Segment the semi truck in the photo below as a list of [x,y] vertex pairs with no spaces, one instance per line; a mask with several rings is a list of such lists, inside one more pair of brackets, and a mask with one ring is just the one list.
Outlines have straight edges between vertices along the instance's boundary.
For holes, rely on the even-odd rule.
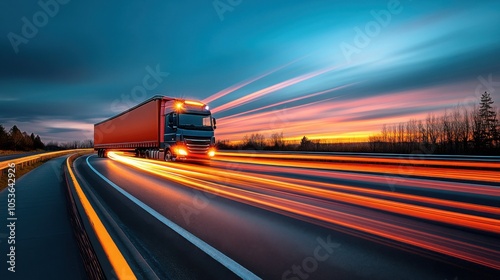
[[99,157],[107,157],[107,152],[112,150],[133,151],[137,157],[141,157],[171,161],[193,159],[211,159],[216,153],[214,131],[216,127],[216,119],[212,117],[208,105],[198,101],[181,99],[160,95],[156,95],[125,111],[94,125],[94,149]]

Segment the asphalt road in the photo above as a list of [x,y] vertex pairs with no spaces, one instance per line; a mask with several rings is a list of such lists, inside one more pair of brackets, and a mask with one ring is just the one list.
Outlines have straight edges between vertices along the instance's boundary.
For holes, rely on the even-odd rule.
[[480,168],[480,162],[472,169],[464,168],[417,166],[386,164],[314,162],[295,159],[282,160],[261,158],[221,156],[210,163],[171,163],[128,157],[118,153],[111,153],[108,159],[86,156],[75,160],[76,174],[82,184],[95,194],[151,268],[158,278],[183,279],[236,279],[239,272],[244,278],[283,279],[497,279],[500,275],[500,207],[499,173],[494,167]]
[[[62,165],[66,162],[67,155],[50,160],[39,167],[32,170],[20,178],[15,176],[11,178],[11,187],[4,189],[0,193],[0,279],[69,279],[87,279],[83,264],[73,231],[68,212],[65,190],[66,186],[62,172]],[[17,169],[10,169],[9,174],[16,175]]]

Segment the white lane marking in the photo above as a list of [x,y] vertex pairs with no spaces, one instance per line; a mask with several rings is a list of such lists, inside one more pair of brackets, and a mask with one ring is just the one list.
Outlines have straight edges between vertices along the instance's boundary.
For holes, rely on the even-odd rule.
[[164,224],[183,237],[191,243],[207,254],[240,277],[244,279],[262,279],[241,265],[224,254],[175,223],[162,215],[129,193],[118,186],[96,170],[89,162],[89,158],[96,155],[91,155],[86,158],[86,162],[91,169],[95,173],[119,192]]

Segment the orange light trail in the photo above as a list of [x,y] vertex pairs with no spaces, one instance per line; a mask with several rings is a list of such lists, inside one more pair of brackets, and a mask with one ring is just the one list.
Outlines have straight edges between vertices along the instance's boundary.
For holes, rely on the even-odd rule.
[[[315,168],[329,170],[352,171],[359,171],[404,176],[417,176],[439,178],[463,180],[469,180],[500,183],[500,172],[491,170],[450,169],[450,168],[435,167],[415,166],[411,165],[405,166],[400,164],[430,165],[439,166],[477,168],[500,168],[499,163],[493,162],[485,162],[477,163],[473,162],[416,160],[411,161],[399,159],[366,158],[362,157],[346,157],[315,155],[278,155],[283,158],[294,159],[336,160],[338,162],[322,162],[299,160],[290,161],[277,159],[275,154],[226,153],[219,152],[219,159],[234,162],[247,163],[249,158],[259,158],[258,164],[275,166],[298,167]],[[387,163],[383,165],[379,165],[376,163]],[[500,193],[500,188],[497,192]]]
[[[273,133],[282,131],[287,139],[298,139],[305,135],[310,139],[327,139],[340,138],[347,139],[358,138],[362,141],[368,141],[368,136],[378,134],[382,128],[382,124],[395,124],[413,119],[418,120],[424,120],[429,114],[442,115],[445,108],[449,108],[471,94],[462,88],[448,87],[437,87],[433,88],[388,93],[375,96],[344,97],[333,101],[329,100],[334,94],[322,94],[323,102],[308,104],[303,98],[301,109],[292,108],[284,108],[279,110],[279,116],[274,115],[250,105],[231,116],[226,115],[221,118],[225,123],[218,128],[218,138],[233,141],[242,140],[246,134],[257,132],[264,133],[267,138]],[[255,99],[247,100],[242,100],[247,97],[242,97],[234,101],[240,100],[237,106],[245,105]],[[342,96],[355,96],[350,88],[342,92]],[[286,102],[286,97],[281,97],[274,105]],[[224,108],[232,101],[212,110],[213,113],[218,112],[219,108]],[[282,122],[280,126],[273,125],[275,121]],[[276,111],[271,107],[266,104],[267,110]]]
[[202,101],[203,103],[207,104],[229,94],[238,90],[243,87],[247,86],[247,85],[259,80],[272,74],[289,66],[294,63],[303,59],[302,57],[291,62],[267,72],[255,78],[245,81],[239,83],[229,87],[214,94],[206,98]]
[[315,77],[339,68],[341,66],[336,66],[332,67],[329,67],[322,69],[306,74],[284,81],[247,95],[219,106],[212,110],[212,113],[217,113],[236,107],[241,106],[261,97],[274,92],[288,87]]
[[[288,154],[278,153],[280,154],[272,153],[242,153],[220,152],[219,155],[233,157],[256,158],[272,158],[300,160],[327,161],[333,161],[346,162],[386,164],[405,165],[439,166],[472,168],[485,169],[483,168],[492,169],[497,169],[500,171],[500,162],[491,161],[487,162],[468,161],[462,160],[455,161],[435,159],[428,160],[426,159],[418,158],[418,155],[411,155],[415,158],[406,159],[408,158],[387,158],[377,157],[355,156],[318,155],[312,154]],[[494,177],[500,177],[500,172]]]
[[[345,88],[353,84],[349,84],[347,85],[341,86],[326,90],[314,93],[283,101],[268,105],[258,108],[251,110],[246,111],[239,113],[234,114],[226,117],[220,118],[220,120],[227,120],[238,116],[245,115],[252,113],[270,108],[275,108],[275,107],[294,102],[325,94],[325,93],[329,93],[335,91]],[[334,99],[335,98],[331,98],[327,100]]]
[[[298,179],[275,175],[268,175],[264,172],[258,173],[259,168],[279,168],[298,173],[297,167],[302,167],[299,174],[308,174],[309,171],[330,172],[326,167],[332,163],[292,160],[272,160],[264,158],[254,158],[250,165],[239,165],[240,171],[214,166],[210,167],[189,164],[171,163],[123,156],[123,154],[111,152],[107,155],[112,159],[178,183],[244,203],[293,217],[327,226],[338,226],[408,244],[494,268],[500,270],[500,248],[493,238],[484,237],[480,244],[476,240],[476,235],[459,229],[465,228],[495,234],[500,234],[500,211],[498,207],[463,202],[373,189],[368,187],[360,187],[343,184],[336,184],[312,180]],[[372,173],[374,169],[366,169],[369,165],[358,162],[357,167]],[[318,164],[324,168],[308,170],[304,168]],[[450,182],[437,182],[443,184],[448,183],[450,193],[455,191]],[[378,174],[386,174],[379,171],[391,169],[385,166],[380,170],[376,168]],[[493,193],[499,198],[500,192],[498,187]],[[357,176],[357,174],[343,172],[348,176]],[[476,193],[481,194],[484,189],[478,188]],[[438,225],[424,221],[431,221],[442,224]],[[216,160],[213,165],[224,163]],[[449,228],[441,225],[451,225],[455,228]],[[371,173],[366,176],[377,176]],[[283,164],[277,166],[278,161]]]

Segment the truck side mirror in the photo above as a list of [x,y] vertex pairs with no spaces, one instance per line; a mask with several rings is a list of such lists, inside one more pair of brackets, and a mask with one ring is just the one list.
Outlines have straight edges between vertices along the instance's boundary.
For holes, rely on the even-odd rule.
[[216,120],[217,119],[213,118],[213,129],[216,129],[217,125],[216,127]]

